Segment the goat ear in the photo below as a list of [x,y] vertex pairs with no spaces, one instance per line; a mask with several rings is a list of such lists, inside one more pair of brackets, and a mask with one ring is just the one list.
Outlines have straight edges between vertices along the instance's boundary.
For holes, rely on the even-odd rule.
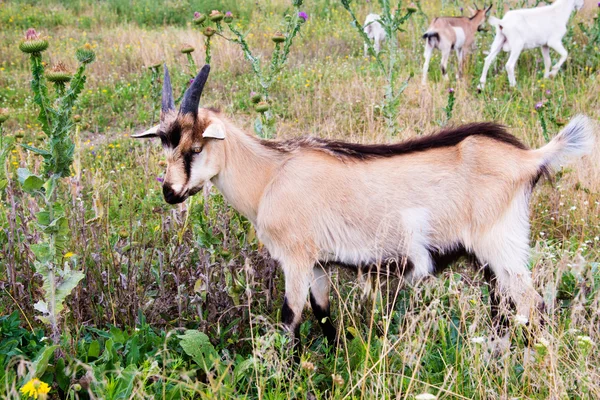
[[222,123],[218,122],[212,122],[206,129],[203,134],[203,138],[210,138],[214,139],[223,140],[225,139],[225,127]]
[[157,125],[141,133],[137,134],[131,135],[131,137],[136,138],[149,138],[156,137],[158,136],[158,132],[160,125]]

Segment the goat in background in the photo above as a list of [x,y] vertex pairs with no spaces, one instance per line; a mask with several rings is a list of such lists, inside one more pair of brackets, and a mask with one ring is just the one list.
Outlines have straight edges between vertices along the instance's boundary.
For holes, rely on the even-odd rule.
[[[501,20],[492,16],[488,22],[496,28],[496,35],[484,65],[478,88],[482,90],[485,86],[488,70],[500,51],[511,52],[506,65],[506,70],[508,75],[510,86],[514,87],[516,83],[515,74],[515,66],[522,50],[540,47],[544,61],[545,68],[544,77],[547,78],[556,75],[562,65],[567,59],[568,53],[562,44],[562,40],[567,31],[567,23],[573,10],[580,10],[584,5],[584,0],[556,0],[553,4],[537,8],[514,10],[507,12]],[[550,71],[551,62],[549,51],[550,47],[562,56]]]
[[442,55],[441,64],[442,72],[444,79],[448,79],[447,74],[447,64],[452,49],[456,50],[457,60],[457,79],[462,77],[464,58],[472,47],[475,38],[475,34],[479,27],[484,23],[486,14],[491,10],[492,4],[486,9],[470,9],[473,15],[470,17],[436,17],[431,23],[428,29],[423,36],[425,40],[425,50],[424,54],[425,60],[423,71],[422,84],[426,83],[430,59],[435,48],[439,49]]
[[[363,29],[369,39],[369,40],[373,41],[373,46],[377,55],[380,51],[382,41],[383,43],[386,39],[386,33],[383,27],[380,22],[381,18],[379,14],[368,14],[365,20]],[[364,47],[364,56],[367,57],[368,55],[368,46],[365,42]]]
[[134,137],[160,137],[166,155],[167,169],[163,185],[164,199],[171,204],[180,203],[200,191],[207,182],[212,182],[228,202],[254,225],[258,237],[281,267],[285,276],[285,292],[281,320],[298,340],[303,309],[310,291],[311,307],[329,342],[336,342],[337,332],[330,318],[330,281],[328,270],[332,264],[351,266],[358,270],[392,270],[409,281],[415,282],[441,271],[452,261],[471,253],[485,268],[490,284],[492,309],[497,310],[500,294],[514,303],[518,314],[528,317],[542,301],[534,288],[528,266],[530,248],[529,199],[537,180],[550,170],[559,169],[562,163],[591,151],[596,137],[587,117],[577,116],[549,143],[540,149],[530,150],[501,126],[491,123],[477,123],[394,144],[367,145],[313,138],[302,138],[286,141],[264,140],[242,131],[219,112],[198,105],[210,68],[206,64],[186,92],[179,109],[175,109],[169,75],[165,67],[160,124]]

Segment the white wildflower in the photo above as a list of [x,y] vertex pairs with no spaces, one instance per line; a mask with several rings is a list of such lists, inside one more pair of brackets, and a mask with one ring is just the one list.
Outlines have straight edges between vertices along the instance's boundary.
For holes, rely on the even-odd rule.
[[434,395],[429,393],[421,393],[423,394],[416,395],[415,398],[417,400],[436,400],[437,398],[438,397]]
[[473,337],[475,338],[471,338],[471,342],[477,344],[481,344],[485,342],[485,338],[483,337]]
[[528,317],[519,314],[515,316],[515,323],[518,325],[526,325],[528,322]]

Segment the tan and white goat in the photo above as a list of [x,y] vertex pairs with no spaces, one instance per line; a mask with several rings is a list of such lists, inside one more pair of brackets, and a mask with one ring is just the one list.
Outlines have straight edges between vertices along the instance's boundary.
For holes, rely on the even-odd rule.
[[167,157],[167,169],[163,189],[165,200],[173,205],[200,191],[210,180],[233,207],[249,219],[272,257],[279,261],[285,275],[285,295],[282,312],[283,323],[298,337],[302,313],[309,291],[312,309],[330,342],[336,340],[336,331],[329,317],[330,264],[353,265],[356,269],[394,268],[397,273],[414,282],[438,272],[462,255],[471,254],[485,267],[486,274],[499,289],[490,301],[497,304],[501,292],[514,303],[517,313],[527,316],[542,301],[533,286],[529,268],[529,199],[534,186],[542,174],[557,168],[568,159],[581,156],[590,151],[595,139],[591,124],[585,116],[575,117],[547,146],[532,150],[494,123],[477,123],[394,144],[384,145],[366,145],[312,138],[283,141],[262,140],[239,129],[220,113],[210,109],[198,108],[201,91],[208,76],[209,66],[205,66],[186,93],[179,110],[175,109],[166,67],[160,124],[136,137],[160,137]]
[[464,58],[471,50],[478,28],[484,23],[486,14],[491,10],[492,4],[486,9],[471,9],[473,15],[470,17],[436,17],[431,23],[428,29],[423,36],[425,40],[425,47],[422,83],[426,84],[429,65],[433,50],[437,48],[441,51],[441,68],[444,79],[447,79],[447,65],[450,54],[454,48],[457,56],[457,79],[462,77]]

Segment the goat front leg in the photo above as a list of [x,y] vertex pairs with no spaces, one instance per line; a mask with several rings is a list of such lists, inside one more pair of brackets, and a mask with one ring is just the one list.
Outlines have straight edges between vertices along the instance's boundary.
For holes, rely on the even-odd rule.
[[330,345],[336,343],[337,337],[336,329],[331,321],[329,291],[330,293],[330,282],[329,277],[325,269],[322,266],[316,265],[313,270],[313,277],[310,289],[310,302],[313,313]]
[[457,60],[457,71],[456,76],[457,80],[461,79],[463,75],[464,57],[464,52],[462,48],[456,50]]
[[568,52],[564,47],[562,42],[559,40],[557,41],[549,42],[548,45],[550,47],[560,54],[560,58],[558,62],[554,66],[548,76],[552,77],[556,76],[563,63],[565,62],[568,56]]
[[282,322],[290,333],[294,342],[294,359],[299,362],[301,351],[300,324],[302,320],[302,314],[308,295],[312,272],[313,262],[287,262],[282,262],[282,267],[285,277],[285,295],[281,313]]
[[551,61],[549,52],[549,48],[547,45],[543,45],[542,47],[541,45],[541,52],[543,57],[545,70],[544,68],[544,78],[548,78],[550,73]]

